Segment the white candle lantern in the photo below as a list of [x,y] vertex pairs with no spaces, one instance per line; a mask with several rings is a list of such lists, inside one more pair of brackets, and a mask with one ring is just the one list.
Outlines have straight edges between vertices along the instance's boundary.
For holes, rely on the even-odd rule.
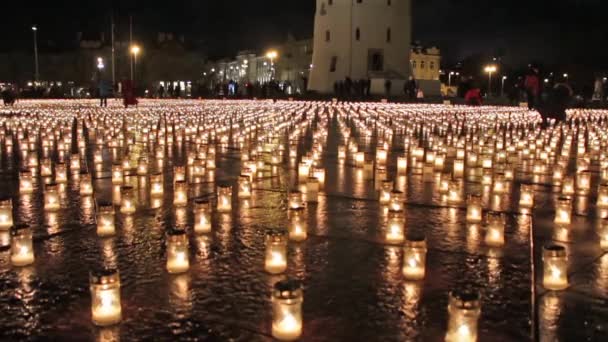
[[[338,159],[340,160],[344,160],[346,157],[346,147],[344,146],[339,146],[338,149]],[[290,155],[291,157],[295,157],[295,156],[291,156],[291,153]],[[296,152],[296,156],[297,156],[297,150]]]
[[298,171],[299,180],[301,181],[305,181],[309,176],[310,172],[310,166],[308,163],[304,162],[300,162],[299,164]]
[[572,210],[571,199],[567,197],[561,197],[557,200],[556,207],[555,224],[567,225],[571,224],[571,214]]
[[218,192],[217,197],[218,195],[217,206],[217,211],[221,213],[230,213],[232,210],[232,187],[228,185],[226,186],[218,186]]
[[393,190],[392,192],[391,190],[391,197],[389,205],[389,208],[393,210],[403,210],[404,205],[405,201],[405,194],[402,192],[397,190]]
[[567,265],[568,266],[567,254],[565,248],[559,245],[548,245],[543,248],[543,287],[549,290],[556,291],[566,289],[568,286]]
[[469,223],[480,223],[482,220],[482,197],[478,195],[470,194],[467,200],[467,206],[466,221]]
[[306,198],[307,202],[314,203],[318,202],[319,183],[317,178],[315,177],[308,177],[306,185]]
[[314,168],[313,173],[313,177],[317,178],[320,187],[322,187],[324,185],[325,181],[325,170],[322,168]]
[[453,164],[453,173],[454,177],[462,177],[464,174],[464,169],[465,165],[464,164],[464,160],[456,159]]
[[92,301],[91,305],[92,319],[93,323],[98,326],[108,326],[116,324],[120,322],[122,317],[119,274],[117,270],[111,269],[104,269],[90,274],[90,288]]
[[597,207],[601,209],[608,209],[608,184],[600,184],[598,192],[597,203]]
[[447,199],[449,203],[454,204],[458,204],[462,202],[460,187],[459,183],[456,181],[452,181],[449,186],[448,199]]
[[575,192],[574,181],[572,177],[566,177],[563,182],[562,189],[562,194],[565,196],[570,196],[575,194]]
[[123,184],[124,180],[123,165],[119,164],[113,164],[112,167],[112,184],[116,185],[120,185]]
[[143,157],[138,160],[137,172],[136,172],[138,176],[146,176],[148,173],[148,162],[147,158]]
[[80,171],[81,166],[80,163],[80,155],[78,154],[72,154],[70,158],[70,168],[71,172],[76,172]]
[[402,243],[404,240],[405,220],[405,216],[403,210],[396,210],[390,209],[388,213],[387,229],[386,234],[386,241],[390,243]]
[[355,161],[356,167],[360,167],[359,168],[363,167],[365,160],[365,153],[363,152],[357,152],[355,155]]
[[426,256],[427,252],[426,239],[422,236],[411,236],[407,238],[404,247],[404,255],[402,272],[406,280],[418,281],[424,279],[425,275]]
[[528,209],[533,207],[534,205],[534,193],[532,185],[522,184],[520,188],[520,197],[519,204],[520,208],[526,208]]
[[80,195],[83,196],[91,196],[93,193],[93,188],[91,175],[88,173],[83,173],[81,174],[80,183]]
[[265,266],[266,271],[271,274],[279,274],[284,272],[287,267],[287,242],[286,233],[281,230],[277,230],[273,231],[269,231],[266,236]]
[[576,185],[578,194],[583,195],[585,195],[589,193],[591,188],[591,175],[589,171],[585,170],[585,171],[578,173],[577,172]]
[[110,203],[99,203],[97,210],[97,235],[101,237],[112,236],[115,234],[115,213],[114,206]]
[[32,174],[29,170],[22,170],[19,174],[19,192],[22,194],[29,194],[33,193],[33,189]]
[[11,254],[10,259],[13,266],[20,267],[29,265],[34,262],[33,237],[31,229],[26,225],[21,225],[17,226],[13,226],[11,230]]
[[44,209],[48,211],[52,211],[60,209],[59,192],[58,194],[59,188],[57,183],[50,183],[45,186],[44,195]]
[[485,242],[487,246],[494,247],[500,247],[504,245],[505,241],[504,235],[505,225],[505,219],[504,214],[491,212],[487,216],[487,229],[485,237]]
[[215,153],[211,153],[211,152],[207,154],[206,161],[206,169],[212,170],[216,169]]
[[186,181],[177,181],[174,185],[174,198],[173,202],[174,206],[186,206],[188,202],[188,185]]
[[492,189],[493,193],[498,194],[503,194],[507,191],[507,187],[505,179],[504,173],[496,173],[494,177],[493,187]]
[[479,294],[472,292],[450,292],[448,308],[449,317],[448,326],[445,339],[448,342],[473,342],[477,341],[478,320],[481,313],[481,307]]
[[397,173],[402,175],[407,173],[407,164],[408,166],[407,157],[405,156],[399,156],[397,160]]
[[136,209],[135,203],[134,188],[130,186],[121,186],[120,189],[120,212],[123,214],[131,214],[135,213]]
[[393,182],[388,180],[384,180],[381,184],[379,195],[379,200],[380,204],[384,205],[388,205],[390,202],[391,197],[391,193],[393,189]]
[[189,244],[188,237],[184,230],[171,229],[167,235],[167,255],[166,268],[169,273],[176,274],[187,272],[190,266],[189,261]]
[[174,182],[183,181],[187,180],[186,179],[186,176],[185,167],[183,166],[175,166],[174,169]]
[[150,193],[151,197],[160,197],[164,194],[163,175],[160,173],[157,173],[150,175]]
[[238,184],[239,188],[238,193],[238,198],[243,199],[247,199],[251,197],[251,186],[250,177],[246,175],[240,175]]
[[13,213],[12,215],[13,207],[11,198],[2,198],[0,201],[0,230],[7,230],[13,226]]
[[377,149],[376,157],[378,165],[386,165],[387,157],[388,153],[387,150],[383,149]]
[[291,191],[290,191],[288,198],[288,201],[289,209],[293,210],[301,208],[305,207],[304,206],[303,195],[301,191],[295,190]]
[[194,231],[199,234],[203,234],[211,232],[211,209],[210,202],[206,200],[197,199],[194,203]]
[[289,239],[292,241],[300,242],[307,239],[307,223],[305,215],[305,208],[301,207],[296,209],[290,210],[288,214],[289,216],[289,225],[288,229],[289,233]]
[[60,184],[67,183],[68,178],[67,175],[67,168],[65,164],[63,163],[57,163],[55,167],[55,182]]
[[302,333],[302,307],[303,297],[302,284],[298,281],[289,279],[275,283],[272,295],[272,306],[273,310],[272,329],[272,336],[276,339],[282,341],[293,341],[298,339]]

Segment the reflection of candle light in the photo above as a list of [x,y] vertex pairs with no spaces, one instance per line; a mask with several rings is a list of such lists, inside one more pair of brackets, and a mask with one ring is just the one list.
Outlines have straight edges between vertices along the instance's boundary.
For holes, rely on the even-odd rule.
[[12,265],[17,266],[26,266],[32,264],[34,261],[34,255],[32,235],[32,230],[26,225],[21,225],[15,226],[11,229],[11,257],[10,257]]
[[559,245],[551,245],[543,247],[543,265],[544,269],[543,282],[544,287],[549,290],[562,290],[568,287],[567,270],[567,256],[565,248]]
[[183,273],[189,270],[189,245],[187,236],[183,230],[172,229],[167,235],[167,257],[166,268],[169,273],[174,274]]
[[13,220],[12,209],[13,211],[12,200],[9,198],[2,198],[0,201],[0,230],[5,230],[10,228],[13,224]]
[[287,252],[287,244],[286,233],[283,231],[269,231],[266,236],[265,270],[271,274],[278,274],[282,273],[286,270],[287,266],[286,256]]

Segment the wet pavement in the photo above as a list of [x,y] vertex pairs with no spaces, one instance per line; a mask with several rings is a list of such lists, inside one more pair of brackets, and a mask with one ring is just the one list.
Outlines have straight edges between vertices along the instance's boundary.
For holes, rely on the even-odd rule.
[[[484,208],[506,213],[505,246],[491,249],[484,242],[485,226],[466,223],[466,203],[450,204],[439,191],[440,171],[397,173],[397,157],[405,152],[403,141],[407,136],[446,136],[437,130],[417,135],[397,126],[408,121],[388,122],[392,111],[410,111],[418,115],[411,128],[426,114],[466,111],[460,107],[371,105],[356,109],[357,104],[336,106],[329,103],[211,101],[205,104],[197,101],[144,101],[138,109],[111,108],[101,111],[90,101],[25,101],[13,110],[22,112],[16,116],[2,110],[0,194],[12,197],[14,222],[28,224],[34,231],[35,264],[25,267],[11,266],[8,232],[0,230],[0,340],[126,340],[271,341],[271,296],[272,284],[288,276],[302,280],[304,289],[302,341],[443,341],[448,323],[448,292],[465,288],[480,291],[482,306],[478,332],[480,341],[571,340],[600,341],[608,339],[608,254],[600,248],[599,226],[601,214],[595,205],[596,193],[574,200],[575,213],[571,226],[561,233],[552,222],[560,189],[551,184],[551,173],[533,176],[528,164],[515,162],[515,179],[509,182],[509,193],[497,196],[475,176],[459,179],[463,199],[470,193],[482,194]],[[153,142],[144,143],[140,126],[128,131],[136,142],[113,150],[106,141],[100,146],[89,135],[81,163],[89,165],[95,191],[92,199],[79,194],[80,181],[71,172],[60,194],[61,208],[53,214],[43,209],[44,176],[34,177],[34,194],[26,195],[19,193],[19,170],[27,165],[20,155],[16,131],[8,130],[14,124],[31,125],[50,115],[65,116],[64,127],[70,129],[74,114],[87,121],[107,114],[107,123],[115,119],[148,117],[148,126],[194,122],[199,118],[213,118],[199,123],[206,133],[216,131],[216,170],[197,180],[188,175],[190,201],[184,209],[173,206],[173,166],[186,164],[188,152],[197,145],[193,140],[177,144],[178,125],[174,126],[174,144],[167,143],[162,168],[154,161]],[[279,128],[284,149],[282,164],[272,166],[253,180],[252,199],[237,199],[238,178],[242,171],[241,150],[235,135],[249,124],[263,124],[268,116],[301,123],[301,136],[297,141],[298,161],[313,149],[313,132],[328,132],[318,163],[326,172],[317,203],[306,204],[307,240],[288,245],[288,268],[284,275],[270,275],[264,271],[265,235],[268,230],[288,227],[287,193],[298,185],[298,164],[286,155],[290,147],[284,129],[294,132],[294,124]],[[413,282],[402,278],[403,247],[385,242],[387,209],[378,202],[377,182],[357,167],[349,151],[344,162],[339,159],[338,146],[344,144],[340,127],[356,127],[355,118],[367,110],[371,114],[364,121],[372,133],[367,139],[360,129],[352,130],[360,150],[372,161],[379,141],[386,136],[381,126],[394,127],[385,170],[405,196],[406,232],[425,234],[428,248],[425,280]],[[151,209],[149,176],[125,176],[125,182],[135,186],[137,212],[132,216],[116,213],[117,231],[115,237],[101,238],[96,235],[95,202],[117,200],[111,178],[112,161],[120,160],[128,148],[133,159],[148,154],[151,168],[164,174],[164,193],[160,208]],[[123,321],[118,325],[101,329],[92,324],[89,272],[99,265],[116,267],[120,272]],[[231,214],[212,213],[212,233],[200,236],[193,232],[193,198],[215,199],[217,184],[234,185]],[[563,291],[546,291],[542,285],[542,246],[556,241],[567,248],[569,288]],[[190,271],[173,276],[166,271],[166,230],[175,227],[186,229],[190,244]],[[521,183],[534,185],[535,205],[531,216],[522,214],[518,204]],[[265,122],[247,146],[263,145],[260,137],[279,124]],[[100,149],[104,155],[101,170],[93,170],[93,151]],[[601,172],[592,164],[592,189],[597,189]],[[482,109],[489,118],[500,110],[489,106]],[[12,154],[8,154],[7,136],[15,137]],[[454,158],[446,158],[444,171],[450,171]],[[217,129],[232,122],[234,130]],[[569,174],[576,158],[570,155]],[[49,155],[57,163],[58,152]],[[597,129],[606,132],[606,122]]]

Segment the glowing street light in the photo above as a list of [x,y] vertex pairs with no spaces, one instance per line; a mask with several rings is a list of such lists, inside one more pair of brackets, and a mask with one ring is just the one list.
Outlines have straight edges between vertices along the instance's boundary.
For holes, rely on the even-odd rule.
[[271,76],[271,80],[274,79],[274,58],[275,60],[278,56],[278,55],[277,51],[273,50],[269,51],[268,51],[266,55],[267,58],[270,59]]
[[130,51],[133,56],[132,60],[131,61],[131,80],[134,80],[134,72],[136,64],[137,59],[137,55],[138,55],[140,51],[140,47],[136,45],[133,45],[130,50]]
[[102,58],[100,57],[98,57],[97,60],[97,67],[99,70],[99,71],[103,70],[105,66]]
[[491,96],[492,75],[492,74],[497,71],[497,67],[494,65],[489,65],[485,67],[484,71],[489,74],[489,82],[488,93],[488,97]]
[[505,81],[507,80],[507,76],[503,76],[502,78],[501,91],[501,97],[504,96],[504,89]]
[[37,36],[37,26],[33,25],[35,26],[32,26],[34,45],[34,49],[35,65],[35,77],[34,79],[36,82],[39,81],[39,68],[38,55]]

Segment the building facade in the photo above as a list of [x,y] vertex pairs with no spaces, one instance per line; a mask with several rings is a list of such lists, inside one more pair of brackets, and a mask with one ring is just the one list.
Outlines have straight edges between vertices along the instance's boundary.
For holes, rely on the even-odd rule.
[[372,79],[372,93],[383,93],[385,80],[391,80],[392,84],[405,82],[411,74],[409,58],[411,41],[411,0],[317,0],[314,31],[314,51],[312,61],[312,67],[308,89],[321,93],[332,93],[336,82],[341,81],[348,77],[353,80]]
[[410,63],[413,77],[416,79],[419,87],[426,96],[437,96],[441,95],[440,68],[441,59],[440,50],[435,47],[425,48],[421,46],[414,46],[411,48],[410,59]]

